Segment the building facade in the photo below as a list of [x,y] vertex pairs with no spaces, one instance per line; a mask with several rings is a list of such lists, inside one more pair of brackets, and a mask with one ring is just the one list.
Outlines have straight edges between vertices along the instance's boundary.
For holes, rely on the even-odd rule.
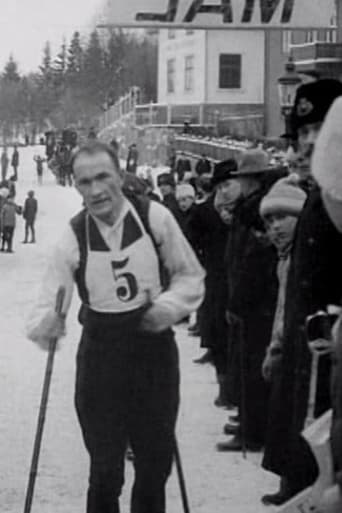
[[[177,117],[175,121],[181,123],[186,120],[193,123],[213,125],[229,132],[243,135],[244,131],[274,137],[281,135],[285,131],[279,103],[278,88],[278,78],[284,74],[285,65],[290,54],[296,56],[318,42],[333,43],[336,39],[336,30],[321,30],[294,31],[286,30],[237,30],[212,30],[208,31],[196,30],[161,30],[159,36],[158,79],[158,103],[172,105],[173,116]],[[298,71],[307,72],[298,59]]]

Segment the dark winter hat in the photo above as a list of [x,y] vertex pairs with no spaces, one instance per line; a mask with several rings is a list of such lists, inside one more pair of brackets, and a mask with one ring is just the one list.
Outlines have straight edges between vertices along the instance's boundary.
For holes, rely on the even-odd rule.
[[213,188],[217,186],[218,184],[223,182],[229,179],[233,179],[232,172],[237,171],[237,163],[235,159],[228,159],[223,161],[219,162],[214,166],[214,170],[211,182]]
[[173,187],[175,187],[175,181],[173,175],[170,173],[163,173],[157,176],[157,183],[158,187],[162,186],[163,185],[169,185]]
[[321,122],[323,122],[326,115],[332,103],[337,97],[342,95],[342,84],[340,81],[333,79],[322,79],[302,85],[298,88],[293,109],[291,115],[291,125],[293,134],[297,136],[297,130],[304,125]]
[[123,186],[122,189],[125,194],[129,196],[130,194],[137,195],[141,195],[145,194],[146,189],[146,185],[142,179],[136,176],[131,173],[125,173]]

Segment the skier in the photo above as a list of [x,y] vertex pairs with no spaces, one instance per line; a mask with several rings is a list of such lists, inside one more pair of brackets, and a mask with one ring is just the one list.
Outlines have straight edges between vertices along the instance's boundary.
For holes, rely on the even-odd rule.
[[46,161],[40,155],[36,155],[34,158],[34,160],[36,163],[36,167],[38,184],[41,185],[42,185],[43,181],[43,163]]
[[[131,512],[165,513],[165,487],[171,468],[174,450],[174,432],[179,400],[179,377],[177,349],[171,327],[199,306],[202,298],[204,272],[170,212],[157,202],[136,200],[135,205],[124,196],[122,190],[123,177],[117,155],[113,148],[95,140],[79,149],[72,161],[76,188],[82,197],[86,208],[72,219],[62,239],[58,243],[43,283],[40,297],[28,325],[28,336],[43,348],[47,347],[49,339],[54,336],[60,337],[65,331],[64,319],[54,313],[54,292],[62,284],[66,289],[66,299],[63,310],[66,315],[70,302],[75,278],[82,304],[81,318],[83,330],[77,361],[76,388],[76,407],[86,447],[90,456],[90,474],[86,513],[118,513],[121,489],[123,485],[124,455],[129,441],[135,456],[135,481],[132,494]],[[162,291],[160,267],[167,272],[169,278]]]

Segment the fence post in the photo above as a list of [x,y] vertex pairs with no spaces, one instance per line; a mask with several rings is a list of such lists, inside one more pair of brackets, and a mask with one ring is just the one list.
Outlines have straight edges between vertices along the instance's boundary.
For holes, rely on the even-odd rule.
[[172,106],[171,104],[167,104],[167,124],[168,126],[172,124]]
[[149,108],[149,124],[152,125],[153,123],[153,103],[154,102],[150,101]]
[[204,106],[202,102],[200,105],[199,103],[199,124],[202,125],[204,124]]

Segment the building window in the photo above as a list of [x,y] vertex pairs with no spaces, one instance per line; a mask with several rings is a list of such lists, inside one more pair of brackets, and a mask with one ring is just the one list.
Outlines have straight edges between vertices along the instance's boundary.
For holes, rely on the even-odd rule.
[[185,57],[185,61],[184,82],[184,87],[185,91],[193,91],[194,87],[194,55],[190,55]]
[[317,41],[318,39],[318,31],[316,30],[310,30],[306,32],[306,43],[313,43]]
[[236,89],[241,88],[241,54],[220,54],[219,59],[219,88],[224,89]]
[[337,31],[334,29],[330,29],[326,31],[326,42],[332,43],[336,43],[337,41]]
[[172,94],[175,90],[175,59],[169,59],[167,62],[167,92]]
[[291,47],[292,43],[292,34],[293,34],[291,30],[285,30],[283,31],[282,32],[282,50],[284,54],[289,54],[290,52]]
[[168,29],[168,39],[175,39],[176,35],[176,30],[174,29]]

